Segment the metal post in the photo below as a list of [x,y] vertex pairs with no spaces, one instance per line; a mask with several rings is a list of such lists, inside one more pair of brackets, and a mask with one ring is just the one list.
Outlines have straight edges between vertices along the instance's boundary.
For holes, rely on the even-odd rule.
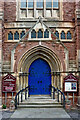
[[55,99],[55,88],[53,88],[53,99]]
[[67,94],[67,101],[69,98],[68,99],[69,96],[67,92]]
[[18,95],[18,106],[19,104],[19,93]]
[[12,91],[12,99],[13,101],[13,97],[14,93]]
[[5,106],[7,102],[7,92],[5,92]]
[[74,104],[74,91],[73,93],[73,106]]

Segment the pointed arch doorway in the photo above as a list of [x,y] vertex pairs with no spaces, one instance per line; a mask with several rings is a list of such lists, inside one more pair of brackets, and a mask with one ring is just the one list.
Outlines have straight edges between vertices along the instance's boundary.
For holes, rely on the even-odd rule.
[[28,84],[30,87],[29,95],[50,95],[51,93],[50,92],[51,78],[51,69],[48,63],[44,60],[40,58],[39,58],[34,61],[33,62],[30,66],[29,70],[28,83]]

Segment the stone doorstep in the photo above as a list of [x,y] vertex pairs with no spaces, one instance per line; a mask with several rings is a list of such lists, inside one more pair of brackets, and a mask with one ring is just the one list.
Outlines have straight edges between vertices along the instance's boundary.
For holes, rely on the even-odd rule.
[[61,105],[19,105],[18,108],[63,108],[63,106]]

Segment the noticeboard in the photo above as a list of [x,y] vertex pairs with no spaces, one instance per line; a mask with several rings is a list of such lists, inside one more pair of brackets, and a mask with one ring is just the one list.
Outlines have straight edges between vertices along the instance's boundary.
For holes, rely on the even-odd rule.
[[5,92],[16,92],[16,79],[13,75],[9,74],[5,76],[2,80],[2,91]]
[[77,83],[78,79],[72,74],[70,74],[64,78],[64,92],[77,92]]

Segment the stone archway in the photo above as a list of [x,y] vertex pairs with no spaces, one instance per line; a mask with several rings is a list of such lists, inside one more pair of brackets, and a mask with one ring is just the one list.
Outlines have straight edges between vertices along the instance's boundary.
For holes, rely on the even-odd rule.
[[30,49],[22,55],[18,63],[17,70],[19,72],[27,72],[28,73],[29,68],[33,61],[39,58],[41,58],[46,61],[47,61],[51,68],[51,72],[56,71],[61,71],[63,69],[60,61],[57,55],[50,49],[46,47],[42,46],[37,46],[35,47],[34,47]]
[[[17,70],[19,72],[28,73],[30,67],[32,63],[36,60],[40,58],[47,62],[49,65],[51,70],[51,74],[53,72],[57,72],[63,70],[61,61],[60,61],[58,57],[52,50],[47,47],[43,46],[37,46],[35,47],[34,47],[25,52],[21,57],[18,63]],[[26,81],[26,86],[28,85],[28,77],[27,75]],[[53,84],[53,77],[55,76],[52,76],[51,81],[52,86]],[[23,82],[19,82],[23,84],[25,83]],[[21,85],[20,85],[18,85],[19,89]],[[25,86],[25,85],[23,85],[21,86]]]

